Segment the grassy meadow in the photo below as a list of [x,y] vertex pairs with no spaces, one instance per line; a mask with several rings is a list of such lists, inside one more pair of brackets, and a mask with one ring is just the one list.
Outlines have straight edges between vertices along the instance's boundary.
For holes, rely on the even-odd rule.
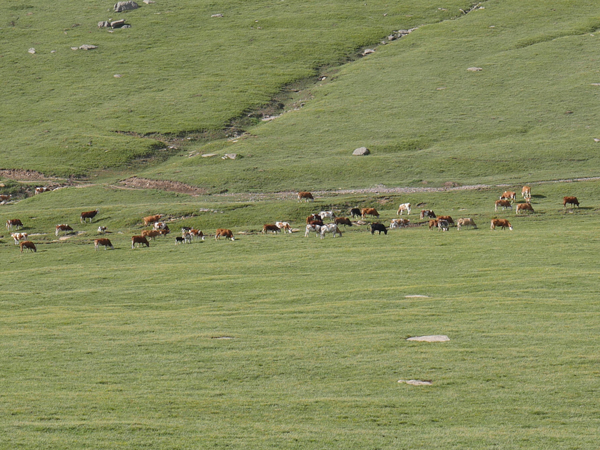
[[[352,195],[321,198],[309,204],[275,198],[249,202],[241,198],[192,197],[155,191],[129,191],[96,187],[60,189],[2,207],[2,218],[21,217],[39,252],[21,254],[7,235],[0,244],[4,263],[0,326],[1,393],[0,448],[401,448],[595,448],[598,424],[597,380],[599,240],[597,236],[599,182],[532,185],[534,215],[517,216],[511,211],[494,212],[493,203],[503,188],[402,195]],[[342,238],[259,234],[262,223],[285,219],[301,229],[304,216],[325,206],[343,210],[349,205],[376,206],[387,224],[401,202],[410,201],[444,214],[473,217],[480,228],[442,233],[423,226],[390,231],[388,235],[371,235],[364,226],[347,227]],[[213,233],[215,227],[230,226],[236,231],[236,242],[208,240],[187,245],[174,245],[173,235],[152,241],[149,248],[131,250],[129,238],[141,230],[141,217],[151,211],[165,214],[175,232],[183,223]],[[115,250],[92,249],[97,225],[107,225]],[[52,233],[54,223],[70,222],[79,234],[59,242]],[[78,212],[93,205],[101,210],[94,224],[77,224]],[[446,334],[451,341],[443,343],[409,342],[407,336]],[[489,230],[489,219],[496,216],[510,219],[515,231]],[[561,201],[562,195],[578,195],[582,207],[564,210]],[[432,386],[412,386],[397,382],[411,379],[432,381]],[[414,210],[409,219],[419,222]]]

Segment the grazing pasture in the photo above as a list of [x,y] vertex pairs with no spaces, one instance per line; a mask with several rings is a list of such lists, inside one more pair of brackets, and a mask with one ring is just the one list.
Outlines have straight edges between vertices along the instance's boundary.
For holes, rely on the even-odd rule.
[[[266,218],[283,216],[301,226],[307,214],[323,205],[299,204],[298,199],[209,203],[156,192],[147,206],[126,203],[120,192],[92,188],[45,193],[48,208],[41,208],[40,195],[11,206],[6,214],[27,217],[28,232],[36,232],[38,225],[51,225],[103,197],[102,218],[82,226],[87,233],[56,244],[51,233],[36,240],[38,252],[21,255],[10,237],[0,244],[3,263],[0,328],[2,447],[82,448],[139,447],[158,448],[445,448],[592,448],[596,443],[597,408],[598,288],[600,242],[597,238],[598,213],[595,206],[565,211],[560,201],[566,187],[591,206],[600,195],[598,183],[535,186],[535,216],[509,216],[516,231],[497,234],[485,228],[465,232],[429,233],[426,226],[390,230],[386,238],[373,238],[365,226],[348,227],[343,239],[304,239],[302,231],[283,239],[266,237],[259,232]],[[158,209],[168,215],[188,209],[210,209],[221,211],[183,219],[213,233],[217,222],[226,226],[244,210],[246,226],[232,226],[237,240],[225,246],[213,239],[182,246],[160,239],[142,251],[129,250],[131,233],[140,231],[144,209]],[[490,223],[489,203],[497,194],[492,190],[414,194],[408,200],[457,217],[467,214],[479,223]],[[92,239],[104,222],[110,230],[114,251],[94,251]],[[328,197],[333,207],[373,202],[372,197]],[[396,217],[398,197],[378,206],[384,224]],[[409,342],[408,336],[447,335],[451,341],[439,343]],[[414,386],[397,382],[409,379],[431,381],[431,386]],[[254,227],[255,234],[239,234]]]

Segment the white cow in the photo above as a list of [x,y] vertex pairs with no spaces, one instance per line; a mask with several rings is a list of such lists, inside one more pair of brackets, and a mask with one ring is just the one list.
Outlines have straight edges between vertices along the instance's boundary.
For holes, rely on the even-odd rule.
[[333,221],[335,218],[336,217],[333,211],[322,211],[318,214],[321,218],[321,220],[329,219]]
[[397,213],[397,215],[402,215],[405,210],[409,216],[411,212],[411,204],[409,203],[403,203],[405,204],[400,204]]
[[292,231],[292,228],[289,222],[276,222],[275,225],[285,233],[286,229],[291,235]]
[[321,232],[321,226],[319,225],[313,225],[310,224],[306,225],[305,237],[309,237],[308,236],[311,231],[314,232],[318,234]]
[[341,238],[342,234],[337,225],[337,224],[333,223],[331,224],[323,225],[320,230],[321,238],[322,239],[324,238],[326,233],[332,233],[333,237],[335,238],[338,233]]

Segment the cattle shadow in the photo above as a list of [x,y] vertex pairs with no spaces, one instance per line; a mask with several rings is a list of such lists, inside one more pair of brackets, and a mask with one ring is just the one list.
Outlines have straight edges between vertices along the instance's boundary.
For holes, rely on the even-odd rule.
[[543,199],[547,198],[547,196],[539,194],[535,194],[537,195],[533,195],[530,197],[535,198]]

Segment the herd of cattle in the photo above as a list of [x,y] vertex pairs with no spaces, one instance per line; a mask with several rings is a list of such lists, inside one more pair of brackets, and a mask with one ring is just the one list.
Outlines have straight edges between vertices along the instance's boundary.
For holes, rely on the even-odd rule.
[[[426,222],[412,223],[405,217],[391,219],[389,229],[402,228],[427,224],[430,229],[436,228],[441,231],[448,231],[451,225],[456,225],[457,231],[466,226],[477,228],[475,221],[469,217],[460,218],[455,222],[451,216],[445,215],[438,216],[432,210],[422,209],[419,215],[420,220]],[[317,214],[312,214],[306,218],[305,238],[314,233],[322,239],[329,233],[334,237],[343,235],[339,226],[354,226],[349,217],[337,217],[333,211],[322,211]],[[162,213],[142,218],[144,226],[152,228],[143,230],[140,235],[131,236],[131,248],[150,245],[149,240],[169,234],[170,230],[166,222],[162,220]],[[191,243],[195,239],[204,240],[205,236],[202,231],[188,227],[181,227],[181,236],[175,237],[175,244]],[[11,236],[19,247],[22,254],[25,249],[36,252],[37,248],[33,242],[28,239],[28,234],[23,232],[13,232]],[[495,203],[495,209],[512,210],[517,196],[516,192],[505,191]],[[521,194],[525,203],[516,203],[516,215],[526,211],[532,213],[535,211],[531,205],[531,190],[529,186],[523,186]],[[262,234],[285,232],[292,233],[294,230],[289,222],[276,222],[263,225]],[[379,218],[379,212],[374,208],[351,208],[348,214],[354,219]],[[513,230],[511,223],[506,219],[492,218],[489,226],[493,230],[497,228]],[[371,234],[387,234],[388,227],[380,222],[373,222],[368,224]],[[107,249],[115,249],[109,238],[102,237],[93,240],[96,251],[100,247]],[[218,228],[215,233],[215,239],[225,238],[234,241],[235,237],[230,229]],[[99,210],[83,211],[80,215],[80,223],[92,222]],[[74,233],[73,228],[67,224],[57,224],[55,230],[55,235]],[[404,203],[399,205],[396,216],[411,215],[411,203]],[[6,223],[7,230],[19,229],[24,226],[20,219],[9,219]],[[566,196],[563,200],[563,207],[569,205],[580,207],[577,197]],[[314,201],[313,195],[309,192],[298,192],[298,201]],[[5,202],[10,200],[10,195],[0,195],[0,201]],[[104,234],[108,231],[105,226],[99,226],[98,234]],[[36,194],[45,192],[48,188],[36,188]],[[368,223],[358,221],[360,225]]]

